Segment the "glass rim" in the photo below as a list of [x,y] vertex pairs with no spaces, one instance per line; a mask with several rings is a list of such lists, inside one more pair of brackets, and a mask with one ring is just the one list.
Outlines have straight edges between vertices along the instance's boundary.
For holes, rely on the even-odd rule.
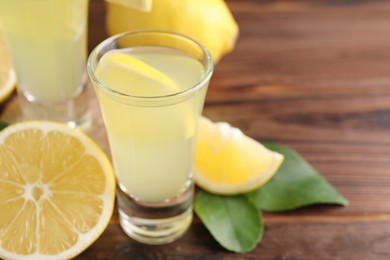
[[[117,34],[110,37],[104,40],[95,47],[91,52],[87,60],[87,72],[89,76],[95,85],[104,90],[114,95],[119,97],[137,100],[142,101],[155,101],[168,99],[180,97],[188,95],[196,91],[206,85],[207,81],[209,81],[213,73],[214,67],[214,62],[209,50],[196,40],[186,35],[179,33],[171,31],[165,30],[134,30]],[[119,39],[124,37],[128,35],[145,34],[146,33],[159,33],[167,35],[175,35],[182,38],[186,39],[190,41],[200,48],[206,60],[207,66],[206,70],[204,74],[201,79],[190,87],[180,91],[173,93],[165,95],[147,96],[133,95],[120,92],[110,88],[97,79],[93,65],[95,65],[98,56],[101,50],[105,47],[111,44]]]

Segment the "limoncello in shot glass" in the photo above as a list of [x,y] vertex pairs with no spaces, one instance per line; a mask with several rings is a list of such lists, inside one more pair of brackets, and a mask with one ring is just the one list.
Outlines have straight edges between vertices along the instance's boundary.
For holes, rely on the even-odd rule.
[[138,241],[150,244],[163,244],[176,240],[186,232],[192,220],[192,201],[194,189],[192,174],[194,147],[198,119],[202,111],[208,84],[213,71],[213,62],[209,53],[203,46],[186,36],[164,31],[135,31],[114,36],[104,41],[93,50],[88,60],[87,70],[94,85],[102,112],[108,136],[111,153],[118,183],[117,196],[121,226],[128,235]]
[[86,89],[87,74],[85,69],[87,56],[87,28],[88,0],[0,0],[0,22],[11,56],[18,80],[17,87],[18,96],[23,118],[30,119],[42,119],[63,122],[72,127],[84,127],[89,123],[90,119],[88,96]]

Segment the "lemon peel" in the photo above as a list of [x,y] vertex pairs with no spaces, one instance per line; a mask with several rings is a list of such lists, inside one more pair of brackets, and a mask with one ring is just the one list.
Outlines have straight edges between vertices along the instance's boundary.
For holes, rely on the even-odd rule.
[[213,123],[209,119],[202,117],[199,122],[198,135],[196,145],[194,173],[194,179],[198,186],[212,193],[224,195],[230,195],[248,192],[263,185],[274,175],[284,159],[283,155],[273,151],[269,150],[260,143],[253,139],[243,134],[242,131],[224,122]]

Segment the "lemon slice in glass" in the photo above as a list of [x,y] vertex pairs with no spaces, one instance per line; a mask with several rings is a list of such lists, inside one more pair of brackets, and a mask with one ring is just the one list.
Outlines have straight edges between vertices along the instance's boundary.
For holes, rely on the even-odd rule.
[[102,57],[96,70],[96,77],[104,84],[116,91],[133,96],[141,96],[145,97],[152,96],[162,96],[176,93],[180,90],[173,80],[158,70],[139,59],[122,52],[114,51],[108,52]]

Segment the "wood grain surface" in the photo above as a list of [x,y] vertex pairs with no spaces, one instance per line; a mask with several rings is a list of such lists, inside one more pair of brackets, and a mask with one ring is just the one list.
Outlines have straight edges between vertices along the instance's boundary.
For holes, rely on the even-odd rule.
[[[295,149],[307,160],[349,200],[349,207],[325,206],[313,206],[287,213],[273,214],[264,214],[265,232],[262,242],[252,252],[245,254],[235,254],[227,251],[217,244],[196,216],[190,229],[183,238],[169,245],[159,246],[142,245],[127,237],[120,228],[116,210],[107,231],[77,259],[263,259],[286,260],[327,259],[390,259],[390,0],[321,0],[293,1],[227,0],[240,28],[240,35],[235,50],[220,61],[216,66],[207,97],[204,114],[215,121],[226,121],[240,128],[248,135],[260,141],[274,141]],[[91,0],[90,4],[89,45],[90,50],[106,37],[104,25],[105,6],[101,0]],[[92,106],[95,114],[95,126],[89,133],[109,155],[107,140],[97,104],[93,98]],[[1,111],[7,103],[0,106]]]

